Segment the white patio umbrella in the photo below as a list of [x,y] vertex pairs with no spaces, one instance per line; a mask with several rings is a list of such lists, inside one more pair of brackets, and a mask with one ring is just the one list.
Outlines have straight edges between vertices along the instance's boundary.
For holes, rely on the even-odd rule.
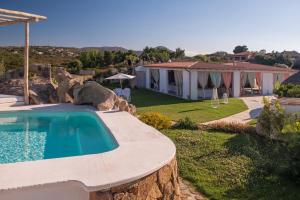
[[119,74],[116,74],[105,79],[108,80],[118,80],[120,81],[120,85],[122,89],[122,81],[125,80],[132,79],[136,77],[134,76],[122,73],[117,73]]

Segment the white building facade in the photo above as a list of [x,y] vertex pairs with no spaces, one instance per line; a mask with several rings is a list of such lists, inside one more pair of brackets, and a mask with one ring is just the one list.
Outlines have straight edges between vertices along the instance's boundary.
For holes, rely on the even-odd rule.
[[235,63],[217,64],[197,62],[173,62],[171,63],[162,63],[145,65],[139,68],[140,73],[144,78],[145,83],[141,84],[145,86],[136,85],[139,87],[143,87],[155,91],[180,97],[186,99],[196,100],[200,99],[211,98],[212,96],[213,89],[217,89],[218,95],[221,96],[225,93],[229,96],[238,97],[245,95],[271,95],[276,84],[283,81],[296,71],[286,68],[282,68],[270,66],[247,63]]

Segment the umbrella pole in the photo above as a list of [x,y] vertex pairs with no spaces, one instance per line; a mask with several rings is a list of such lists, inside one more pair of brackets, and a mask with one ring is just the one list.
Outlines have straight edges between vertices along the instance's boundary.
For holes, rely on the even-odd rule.
[[120,84],[122,90],[122,80],[120,78]]

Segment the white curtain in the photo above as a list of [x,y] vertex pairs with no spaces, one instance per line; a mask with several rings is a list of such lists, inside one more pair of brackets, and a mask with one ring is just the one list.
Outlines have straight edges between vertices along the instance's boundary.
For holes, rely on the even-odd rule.
[[284,74],[280,73],[274,73],[273,76],[273,84],[275,89],[279,89],[278,88],[284,80]]
[[183,95],[183,91],[182,93],[183,89],[182,90],[183,86],[183,75],[182,71],[174,70],[174,76],[176,85],[177,93],[178,96],[182,96]]
[[256,76],[255,72],[248,72],[247,75],[249,83],[252,89],[253,88],[255,87]]
[[204,99],[205,97],[205,88],[207,85],[209,73],[208,72],[204,72],[205,71],[201,72],[198,72],[198,82],[202,89],[203,97]]
[[154,81],[153,85],[154,83],[154,88],[153,89],[159,90],[159,69],[152,69],[150,70],[151,74],[152,77]]
[[284,79],[284,74],[278,73],[274,73],[273,76],[273,84],[275,84],[277,82],[282,83]]
[[211,80],[214,86],[214,88],[219,88],[221,84],[221,73],[219,72],[210,72],[210,74]]
[[246,72],[241,72],[241,84],[242,88],[244,88],[247,81],[248,76]]

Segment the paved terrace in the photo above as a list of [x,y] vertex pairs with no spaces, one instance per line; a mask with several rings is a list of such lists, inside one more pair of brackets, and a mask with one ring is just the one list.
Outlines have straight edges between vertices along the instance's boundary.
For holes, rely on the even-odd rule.
[[[258,117],[263,107],[263,96],[251,96],[249,97],[240,97],[240,99],[242,99],[247,106],[248,108],[247,110],[228,117],[217,120],[212,121],[204,123],[204,124],[208,124],[216,122],[231,122],[246,123]],[[267,97],[271,99],[275,98],[276,97],[271,96]]]

